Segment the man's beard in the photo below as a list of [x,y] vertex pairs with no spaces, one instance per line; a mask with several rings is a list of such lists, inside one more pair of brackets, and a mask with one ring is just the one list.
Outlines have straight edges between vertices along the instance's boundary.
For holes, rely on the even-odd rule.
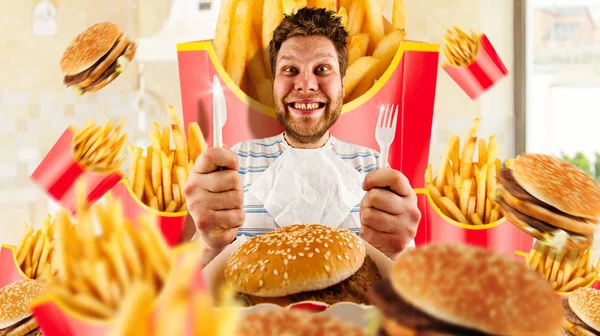
[[293,116],[287,104],[286,104],[280,99],[277,100],[276,109],[276,116],[285,131],[286,136],[293,139],[299,143],[306,144],[315,142],[322,138],[335,123],[340,116],[343,103],[343,92],[338,98],[333,101],[328,101],[322,115],[319,118],[315,125],[307,129],[300,129],[302,123],[312,120],[313,116]]

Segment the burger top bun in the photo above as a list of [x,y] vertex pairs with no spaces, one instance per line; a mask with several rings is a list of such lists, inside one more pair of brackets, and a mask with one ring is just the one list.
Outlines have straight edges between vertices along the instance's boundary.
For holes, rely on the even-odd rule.
[[596,221],[600,216],[600,186],[592,177],[576,166],[566,161],[553,156],[542,154],[525,154],[517,156],[514,160],[513,169],[514,178],[520,186],[537,199],[571,215]]
[[44,293],[46,287],[45,282],[33,280],[23,280],[5,286],[0,291],[0,329],[6,328],[32,315],[29,306],[31,302],[39,297]]
[[105,22],[93,25],[78,35],[68,46],[64,52],[60,62],[60,69],[67,75],[74,75],[80,73],[94,65],[97,61],[110,51],[115,43],[123,34],[119,27],[112,23]]
[[242,317],[242,321],[238,324],[237,335],[259,335],[263,336],[300,335],[316,335],[339,336],[365,336],[369,335],[360,328],[349,323],[335,318],[325,314],[315,314],[311,312],[289,309],[272,309],[254,313],[248,314]]
[[241,245],[239,249],[230,256],[225,271],[225,277],[227,282],[240,292],[261,297],[281,297],[302,292],[319,290],[324,289],[345,280],[354,274],[363,264],[365,257],[365,246],[357,235],[346,229],[332,228],[321,225],[296,224],[284,227],[259,236],[253,237]]
[[600,333],[600,291],[593,288],[577,288],[569,297],[569,305],[574,313],[586,324]]
[[496,335],[545,335],[552,335],[560,331],[564,313],[562,303],[545,279],[522,263],[489,250],[466,245],[448,244],[432,244],[404,252],[396,260],[390,276],[394,290],[407,301],[422,311],[443,321]]

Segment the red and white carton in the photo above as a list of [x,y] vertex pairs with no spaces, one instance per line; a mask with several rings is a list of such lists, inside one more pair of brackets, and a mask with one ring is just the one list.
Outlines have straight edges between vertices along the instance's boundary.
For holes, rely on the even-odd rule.
[[31,179],[42,188],[49,197],[73,214],[76,212],[76,202],[75,183],[78,179],[82,179],[86,185],[85,189],[87,193],[86,198],[87,203],[91,205],[101,198],[117,184],[123,177],[122,172],[118,169],[110,172],[102,173],[89,171],[76,162],[73,151],[72,140],[75,132],[70,126],[64,132],[38,166],[31,176]]
[[[373,87],[361,96],[343,106],[339,119],[331,129],[331,134],[342,140],[379,150],[375,137],[376,122],[381,105],[386,104],[398,105],[397,127],[394,141],[389,152],[389,163],[392,168],[402,171],[414,187],[424,187],[424,176],[429,152],[437,77],[439,53],[439,45],[420,42],[403,41],[386,71]],[[184,123],[197,121],[208,143],[212,143],[212,95],[211,91],[214,74],[220,79],[227,105],[227,122],[223,129],[223,142],[231,146],[241,141],[273,136],[284,131],[276,118],[274,109],[258,102],[243,92],[231,79],[217,59],[211,40],[178,44],[178,63]]]
[[476,58],[472,63],[465,67],[460,67],[448,64],[444,64],[442,67],[448,74],[472,100],[475,100],[492,87],[503,78],[509,74],[508,70],[485,34],[480,35],[480,47]]
[[[63,305],[51,294],[46,294],[32,302],[31,309],[36,320],[37,321],[44,336],[101,336],[108,335],[114,325],[115,320],[99,320],[88,317]],[[192,293],[201,293],[206,291],[206,285],[199,265],[198,269],[194,272],[195,276],[189,280],[189,285]],[[161,303],[164,298],[161,292],[157,298],[155,307],[153,307],[149,323],[151,327],[158,314],[162,314],[166,313],[161,309]],[[185,253],[193,243],[189,243],[174,249],[174,256],[177,261],[181,260],[181,256]],[[192,317],[193,309],[189,306],[190,313],[189,316]],[[193,321],[191,318],[186,322],[191,325]],[[176,261],[174,268],[179,264]]]
[[445,215],[433,201],[427,189],[416,189],[421,217],[417,235],[414,242],[417,246],[430,243],[459,243],[481,247],[498,252],[510,257],[515,257],[515,251],[528,251],[533,245],[533,238],[519,229],[504,218],[502,218],[492,223],[483,225],[476,225],[460,223]]
[[188,211],[174,212],[169,212],[159,211],[150,207],[145,204],[136,196],[127,180],[124,177],[111,191],[111,195],[122,204],[124,217],[132,221],[137,228],[139,218],[143,216],[151,215],[156,222],[165,240],[170,247],[174,247],[178,243],[184,228],[186,218],[188,214]]
[[29,278],[20,268],[17,261],[17,255],[15,246],[3,244],[0,248],[0,288],[2,288],[13,283],[23,280],[29,280]]

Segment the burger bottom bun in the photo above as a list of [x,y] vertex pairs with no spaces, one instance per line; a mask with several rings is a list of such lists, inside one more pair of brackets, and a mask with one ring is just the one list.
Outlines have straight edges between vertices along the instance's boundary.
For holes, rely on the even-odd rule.
[[600,291],[593,288],[577,288],[569,297],[569,305],[573,312],[588,326],[594,329],[598,332],[600,332],[600,316],[599,312],[600,306]]

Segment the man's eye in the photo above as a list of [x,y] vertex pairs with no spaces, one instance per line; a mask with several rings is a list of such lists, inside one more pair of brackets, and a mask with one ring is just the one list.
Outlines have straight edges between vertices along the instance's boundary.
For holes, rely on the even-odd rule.
[[325,66],[321,66],[317,68],[316,71],[317,72],[323,72],[329,70],[329,67]]
[[286,72],[296,73],[297,71],[297,69],[293,67],[288,67],[283,70]]

